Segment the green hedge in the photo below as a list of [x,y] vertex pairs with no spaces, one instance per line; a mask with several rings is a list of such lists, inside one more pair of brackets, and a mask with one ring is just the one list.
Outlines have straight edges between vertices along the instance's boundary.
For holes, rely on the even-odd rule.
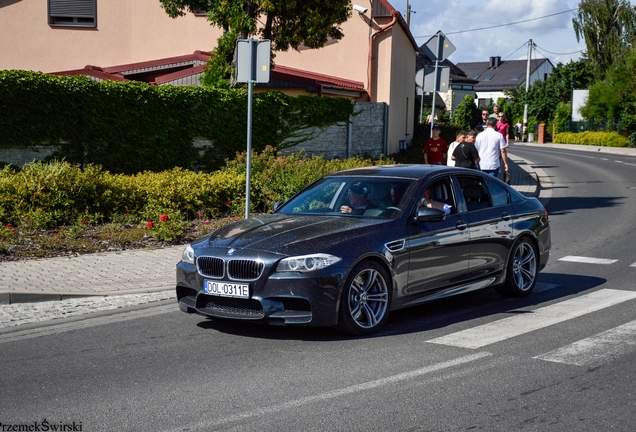
[[[105,223],[126,218],[132,219],[155,220],[164,212],[172,218],[195,219],[201,214],[214,217],[230,214],[240,216],[244,214],[245,192],[245,152],[221,170],[208,174],[176,168],[158,173],[147,171],[133,175],[113,174],[91,164],[84,169],[68,162],[36,162],[25,165],[21,171],[14,171],[8,166],[0,171],[0,225],[25,226],[44,228],[81,223]],[[250,205],[252,212],[268,212],[276,201],[286,200],[306,185],[328,173],[348,168],[380,164],[395,163],[390,159],[375,161],[358,157],[345,160],[328,160],[315,156],[310,158],[302,153],[284,157],[272,147],[267,147],[262,153],[252,153]]]
[[[58,157],[73,163],[102,165],[106,170],[115,173],[137,173],[145,170],[160,171],[177,167],[203,166],[210,170],[218,169],[225,161],[247,147],[247,89],[213,89],[195,86],[154,86],[137,82],[94,81],[84,76],[57,76],[34,72],[10,70],[0,72],[0,148],[40,145],[44,143],[62,146]],[[323,127],[348,120],[353,111],[353,101],[343,98],[291,97],[275,91],[254,94],[253,105],[252,144],[254,150],[261,151],[268,145],[281,149],[285,140],[290,139],[289,146],[308,138],[298,131],[312,127]],[[202,154],[193,145],[193,137],[203,137],[213,142],[213,147]]]
[[627,147],[629,144],[628,138],[616,132],[598,132],[586,131],[588,132],[575,133],[569,132],[557,133],[553,138],[553,143],[570,144],[576,144],[602,146],[617,147]]

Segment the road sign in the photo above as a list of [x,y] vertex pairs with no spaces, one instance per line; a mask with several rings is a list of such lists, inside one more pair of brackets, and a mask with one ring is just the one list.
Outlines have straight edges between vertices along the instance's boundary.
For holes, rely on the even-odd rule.
[[[433,92],[435,83],[435,66],[426,66],[426,67],[417,71],[416,76],[417,94],[420,95],[424,92]],[[447,92],[449,88],[450,72],[450,68],[446,66],[438,66],[437,87],[437,92]]]
[[425,44],[421,47],[423,52],[428,56],[430,60],[435,61],[437,60],[441,62],[450,56],[456,49],[456,48],[441,31],[438,31],[436,35],[431,37]]
[[245,39],[237,40],[235,48],[236,52],[236,82],[248,82],[265,83],[269,82],[271,51],[271,40],[260,40],[252,39]]

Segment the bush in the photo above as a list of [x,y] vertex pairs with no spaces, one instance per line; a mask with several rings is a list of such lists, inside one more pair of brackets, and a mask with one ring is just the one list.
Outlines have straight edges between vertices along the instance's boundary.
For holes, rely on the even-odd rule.
[[553,137],[553,143],[590,145],[616,147],[628,147],[628,138],[621,135],[616,132],[598,132],[586,131],[588,132],[574,133],[570,132],[558,133]]
[[[178,168],[157,173],[147,171],[133,175],[112,174],[98,166],[90,165],[82,170],[79,165],[66,162],[36,162],[26,165],[19,173],[6,165],[0,172],[0,226],[10,224],[30,231],[66,225],[81,228],[86,225],[124,221],[152,223],[153,234],[168,242],[182,232],[184,220],[244,214],[246,153],[240,153],[221,170],[210,174],[198,173]],[[392,159],[371,160],[358,157],[346,160],[325,160],[316,156],[309,158],[303,153],[284,156],[268,146],[262,153],[252,152],[250,206],[251,212],[265,212],[271,209],[274,202],[286,200],[306,185],[328,173],[348,168],[393,163]]]
[[[194,86],[154,86],[138,82],[96,82],[84,76],[57,76],[34,72],[9,70],[0,72],[0,148],[6,147],[48,144],[61,146],[56,159],[82,164],[99,164],[110,172],[131,174],[146,170],[159,171],[179,167],[203,166],[212,171],[222,166],[225,160],[244,148],[247,141],[247,89],[213,89]],[[252,149],[260,151],[268,145],[277,147],[293,145],[306,137],[301,133],[305,128],[323,127],[339,122],[346,122],[353,113],[353,101],[344,98],[290,97],[275,90],[255,94],[253,100]],[[214,146],[201,152],[193,146],[193,137],[204,137]]]

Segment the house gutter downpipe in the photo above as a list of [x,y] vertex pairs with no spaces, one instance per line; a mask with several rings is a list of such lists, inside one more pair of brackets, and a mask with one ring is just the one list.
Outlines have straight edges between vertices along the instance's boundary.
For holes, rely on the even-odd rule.
[[373,83],[372,76],[373,76],[372,69],[372,63],[374,58],[373,53],[373,42],[376,36],[394,26],[397,21],[397,16],[398,12],[394,10],[392,13],[392,21],[378,30],[373,32],[370,36],[369,43],[368,71],[368,88],[367,90],[369,101],[372,102],[372,87]]

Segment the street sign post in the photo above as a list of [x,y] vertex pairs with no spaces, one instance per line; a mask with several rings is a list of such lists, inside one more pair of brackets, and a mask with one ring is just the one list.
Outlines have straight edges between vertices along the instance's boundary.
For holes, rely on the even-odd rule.
[[[427,66],[417,71],[416,76],[416,89],[417,95],[421,96],[420,113],[420,123],[422,123],[423,99],[423,94],[426,92],[447,92],[449,88],[450,72],[450,68],[446,66],[439,67],[437,71],[437,79],[435,79],[435,67],[431,66]],[[433,87],[435,82],[437,82],[437,88]]]
[[269,83],[271,51],[271,40],[258,40],[251,38],[246,40],[237,40],[235,47],[236,63],[236,82],[246,82],[248,85],[248,107],[247,130],[247,151],[246,174],[246,190],[245,219],[249,219],[250,205],[250,180],[252,128],[252,115],[253,83]]
[[[435,62],[435,66],[433,74],[433,94],[431,118],[431,123],[434,123],[435,113],[435,109],[437,89],[439,88],[438,84],[442,78],[438,73],[439,67],[439,63],[444,60],[456,50],[456,48],[440,30],[436,35],[432,37],[422,46],[422,50],[431,60]],[[433,128],[431,126],[430,136],[432,137]],[[445,82],[448,87],[448,78]]]

